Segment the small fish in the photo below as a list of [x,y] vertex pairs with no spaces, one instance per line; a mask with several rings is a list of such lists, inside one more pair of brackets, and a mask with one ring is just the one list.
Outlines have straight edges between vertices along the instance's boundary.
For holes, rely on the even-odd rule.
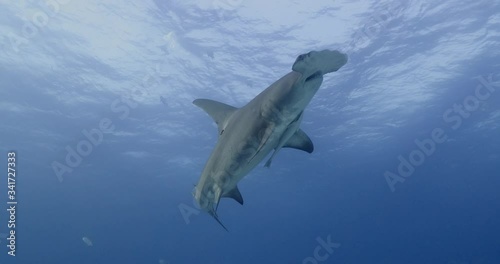
[[93,246],[93,244],[91,240],[87,237],[82,237],[83,242],[88,246]]

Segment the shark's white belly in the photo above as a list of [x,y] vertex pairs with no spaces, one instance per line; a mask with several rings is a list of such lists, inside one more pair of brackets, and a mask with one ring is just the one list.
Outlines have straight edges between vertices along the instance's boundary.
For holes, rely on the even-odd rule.
[[279,120],[279,122],[273,122],[264,119],[258,120],[259,116],[253,118],[258,125],[251,126],[255,129],[244,131],[245,123],[250,121],[241,118],[241,121],[233,123],[230,127],[227,128],[228,132],[232,129],[237,130],[230,133],[224,133],[219,140],[203,172],[207,174],[213,184],[217,185],[223,190],[230,190],[265,158],[278,144],[290,121],[286,120]]

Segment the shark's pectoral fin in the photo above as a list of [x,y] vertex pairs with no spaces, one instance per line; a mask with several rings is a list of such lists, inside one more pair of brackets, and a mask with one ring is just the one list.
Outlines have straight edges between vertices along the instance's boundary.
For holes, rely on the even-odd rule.
[[232,190],[222,196],[225,197],[231,198],[235,200],[242,205],[243,205],[243,199],[241,194],[237,186],[235,186]]
[[286,143],[283,147],[289,148],[293,148],[305,151],[309,153],[312,153],[314,149],[314,146],[311,140],[308,136],[303,130],[299,129],[295,132],[295,133]]
[[312,142],[305,132],[299,129],[292,136],[285,144],[281,147],[276,148],[272,155],[271,156],[267,161],[264,166],[269,168],[271,164],[274,157],[282,147],[286,148],[293,148],[305,151],[309,153],[312,153],[314,149],[314,146]]
[[238,108],[219,102],[213,100],[207,99],[196,99],[192,103],[201,108],[210,115],[218,126],[219,135],[221,135],[226,125],[229,118]]

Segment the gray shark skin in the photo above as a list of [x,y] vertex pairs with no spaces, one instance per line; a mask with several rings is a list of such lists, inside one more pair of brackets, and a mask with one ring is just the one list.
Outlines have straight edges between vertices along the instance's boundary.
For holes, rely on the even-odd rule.
[[324,50],[314,51],[298,56],[290,72],[271,85],[242,108],[238,108],[208,99],[197,99],[192,102],[207,112],[214,120],[218,126],[218,141],[205,166],[193,194],[201,209],[209,213],[220,225],[226,229],[217,216],[217,208],[221,197],[230,197],[243,205],[243,198],[237,186],[238,182],[261,162],[271,152],[275,150],[264,166],[269,167],[275,155],[284,147],[299,149],[311,153],[314,147],[309,137],[299,127],[303,117],[303,112],[323,82],[323,75],[339,70],[347,61],[347,55],[337,51]]

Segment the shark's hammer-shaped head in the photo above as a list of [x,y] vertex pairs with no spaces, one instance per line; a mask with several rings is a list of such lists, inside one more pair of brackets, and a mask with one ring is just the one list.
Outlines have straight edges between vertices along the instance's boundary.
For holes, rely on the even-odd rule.
[[347,61],[347,55],[346,55],[338,51],[322,50],[324,51],[313,51],[298,56],[292,67],[293,72],[290,76],[290,80],[294,79],[296,80],[283,96],[280,101],[280,105],[288,107],[288,112],[295,111],[301,112],[309,103],[320,87],[323,80],[323,75],[339,70]]
[[298,56],[292,67],[292,70],[309,76],[319,70],[323,74],[327,74],[338,70],[347,63],[347,55],[338,51],[324,50],[322,51],[312,51],[308,53],[304,54]]

